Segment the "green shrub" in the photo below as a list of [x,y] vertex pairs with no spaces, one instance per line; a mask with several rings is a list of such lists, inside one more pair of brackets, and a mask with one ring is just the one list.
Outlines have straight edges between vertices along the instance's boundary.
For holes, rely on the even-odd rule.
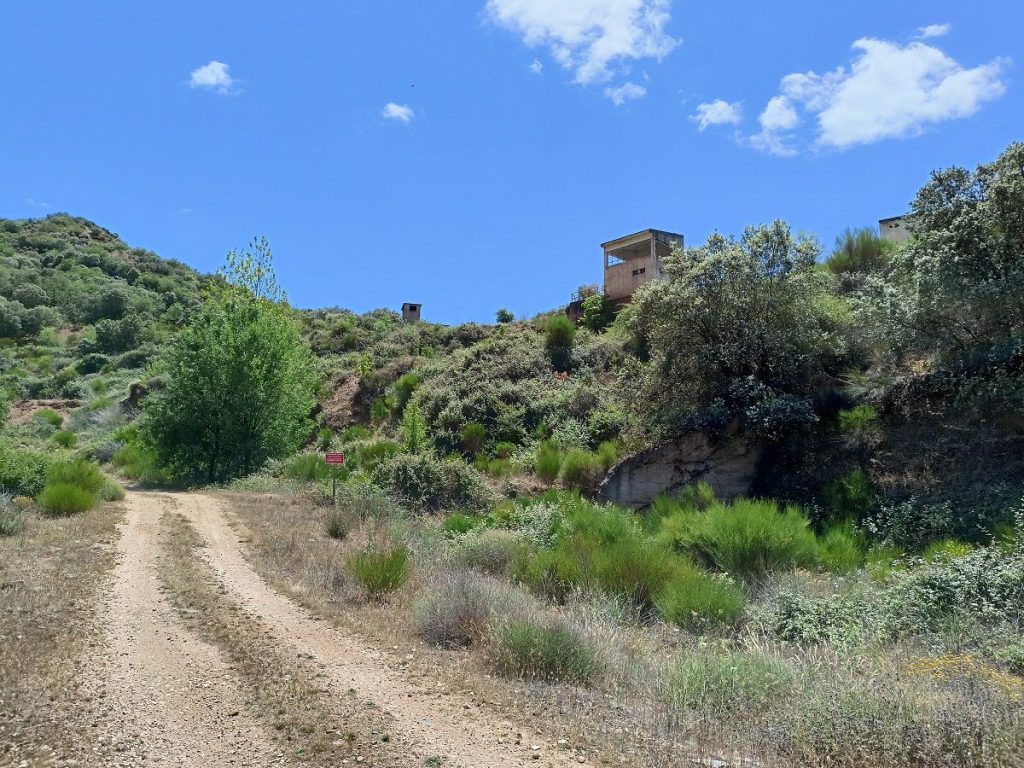
[[623,597],[642,610],[647,611],[653,608],[655,595],[660,594],[677,569],[678,558],[665,547],[650,540],[635,536],[628,536],[598,547],[593,553],[590,563],[590,572],[595,585],[604,593]]
[[333,442],[334,436],[333,430],[328,427],[322,427],[317,431],[316,442],[317,447],[322,451],[326,451],[330,449]]
[[12,448],[0,445],[0,490],[15,494],[33,497],[37,495],[45,485],[50,459],[46,454]]
[[562,457],[560,476],[562,483],[568,487],[584,490],[591,490],[596,487],[603,473],[602,459],[597,455],[583,449],[571,449]]
[[514,562],[520,557],[525,547],[522,537],[518,534],[507,530],[481,527],[479,526],[464,534],[455,552],[455,561],[465,567],[497,575],[508,575]]
[[572,347],[576,333],[576,327],[569,318],[562,314],[557,314],[550,317],[545,326],[545,344],[553,366],[558,371],[568,370],[571,358]]
[[947,539],[933,542],[926,547],[922,552],[921,556],[925,561],[930,562],[942,559],[953,559],[970,554],[973,548],[970,544],[951,539]]
[[509,442],[498,442],[494,448],[494,456],[500,459],[508,459],[512,456],[516,449],[516,444]]
[[716,502],[703,512],[682,510],[662,520],[660,536],[681,551],[690,553],[704,563],[748,580],[758,580],[773,570],[812,565],[816,562],[818,551],[817,541],[806,516],[794,505],[780,510],[776,502],[738,499],[731,503]]
[[614,442],[608,441],[603,441],[597,448],[596,454],[600,460],[602,469],[606,473],[615,465],[619,457],[619,451],[618,447]]
[[545,441],[538,446],[534,466],[535,474],[545,482],[550,483],[554,482],[557,478],[561,470],[562,458],[558,446],[549,441]]
[[43,408],[33,413],[33,418],[42,422],[58,428],[62,426],[63,422],[63,416],[59,413],[49,408]]
[[896,503],[882,505],[871,514],[865,522],[865,527],[881,543],[911,550],[920,550],[933,541],[950,538],[972,541],[984,540],[987,536],[990,521],[969,509],[955,509],[949,500],[933,501],[915,496]]
[[495,496],[478,472],[460,460],[441,460],[427,453],[419,454],[399,454],[377,465],[372,474],[374,483],[393,494],[417,511],[432,511],[455,508],[470,511],[482,511],[491,505]]
[[768,710],[790,692],[795,680],[795,672],[783,662],[755,653],[733,652],[720,655],[696,655],[688,653],[680,656],[671,677],[670,685],[671,697],[676,707],[697,710],[705,714],[745,713]]
[[75,366],[79,374],[86,375],[100,372],[104,367],[110,363],[110,358],[106,355],[99,353],[88,353],[77,362]]
[[353,521],[351,515],[343,511],[335,510],[330,513],[325,525],[325,531],[329,537],[340,541],[346,539],[353,527]]
[[488,458],[480,455],[474,463],[474,467],[492,477],[501,478],[512,476],[515,472],[515,467],[508,460],[497,458]]
[[830,525],[819,538],[818,547],[819,547],[818,558],[820,564],[829,570],[839,573],[848,573],[855,570],[864,564],[864,554],[866,542],[862,533],[853,526],[852,522]]
[[368,428],[360,425],[354,425],[346,428],[342,433],[341,437],[342,443],[347,443],[369,439],[372,434]]
[[368,472],[372,472],[378,464],[398,454],[401,450],[401,446],[396,442],[389,440],[377,440],[359,447],[358,452],[358,458],[359,466]]
[[478,422],[472,422],[465,425],[461,431],[461,443],[464,451],[471,456],[477,456],[483,449],[486,439],[486,429],[484,425]]
[[55,433],[51,436],[51,440],[58,446],[64,448],[72,448],[77,445],[78,439],[76,435],[70,431],[62,430]]
[[403,545],[391,548],[381,549],[369,547],[349,557],[346,563],[349,572],[360,584],[370,598],[379,599],[403,586],[409,578],[408,551]]
[[332,475],[332,466],[326,464],[323,455],[305,453],[293,456],[284,463],[283,472],[286,477],[302,482],[317,482],[329,480]]
[[654,596],[653,601],[658,613],[665,621],[682,627],[699,628],[710,625],[732,625],[738,620],[744,609],[746,600],[743,590],[732,582],[704,571],[686,560],[678,560],[671,577]]
[[394,399],[396,410],[400,411],[404,410],[410,399],[420,385],[420,378],[416,373],[410,372],[397,379],[392,386],[394,393]]
[[463,513],[456,512],[446,517],[442,524],[442,530],[450,533],[459,534],[464,534],[471,530],[481,522],[479,518],[470,516]]
[[519,620],[509,622],[497,630],[492,654],[492,662],[501,675],[539,679],[547,681],[564,681],[584,683],[590,680],[597,671],[596,653],[586,640],[564,623],[553,620]]
[[514,563],[514,577],[535,592],[558,601],[562,601],[583,584],[586,576],[579,551],[560,546],[550,549],[545,549],[529,554],[524,554]]
[[48,483],[58,485],[73,485],[95,494],[99,494],[106,484],[107,478],[96,464],[84,459],[59,462],[52,465],[48,472]]
[[46,515],[54,517],[64,517],[87,511],[95,507],[98,501],[96,494],[82,487],[67,483],[50,483],[43,490],[37,498],[37,502],[42,512]]
[[862,640],[864,619],[868,612],[868,607],[858,594],[837,594],[824,597],[812,596],[790,589],[783,589],[768,600],[763,611],[765,622],[772,635],[780,640],[804,643],[825,643],[840,648],[858,644]]
[[169,474],[157,466],[155,454],[136,442],[132,442],[117,449],[113,455],[111,462],[125,476],[131,479],[146,483],[161,483],[169,480]]
[[499,308],[496,313],[496,323],[501,325],[512,323],[514,320],[514,316],[512,312],[505,308]]
[[832,518],[841,520],[846,519],[863,520],[874,503],[874,493],[866,474],[860,469],[856,469],[851,472],[837,478],[827,485],[824,490],[824,499]]

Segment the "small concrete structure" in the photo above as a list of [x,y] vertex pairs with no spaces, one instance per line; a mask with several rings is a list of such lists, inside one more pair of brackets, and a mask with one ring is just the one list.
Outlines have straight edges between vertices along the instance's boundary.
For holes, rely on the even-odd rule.
[[638,233],[603,243],[604,259],[604,294],[610,300],[619,304],[627,302],[638,287],[647,281],[662,277],[661,260],[671,253],[673,246],[683,247],[683,236],[675,233],[652,229],[648,229]]
[[407,302],[402,304],[402,316],[404,321],[408,323],[416,323],[420,321],[422,305],[421,304],[409,303]]
[[879,220],[879,236],[884,240],[898,244],[905,242],[909,239],[910,234],[903,216],[897,216]]

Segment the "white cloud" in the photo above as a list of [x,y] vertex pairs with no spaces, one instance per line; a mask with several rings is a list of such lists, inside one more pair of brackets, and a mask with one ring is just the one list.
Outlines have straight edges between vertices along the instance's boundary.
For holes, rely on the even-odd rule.
[[383,109],[381,113],[383,117],[400,121],[404,123],[409,123],[415,115],[414,110],[410,107],[406,105],[401,105],[390,101]]
[[[917,135],[930,125],[974,115],[984,103],[999,98],[1006,90],[1000,76],[1007,62],[998,59],[968,70],[937,48],[917,41],[906,45],[864,37],[853,44],[856,55],[849,69],[842,67],[824,74],[812,72],[789,74],[782,79],[779,94],[769,101],[760,117],[761,133],[747,138],[750,145],[769,153],[783,155],[795,154],[795,145],[809,143],[822,148],[844,149],[887,139]],[[801,124],[801,111],[814,118],[817,132],[812,141],[795,133]]]
[[738,125],[742,120],[742,106],[739,102],[730,103],[720,99],[711,102],[698,104],[696,113],[689,118],[696,122],[701,133],[710,126],[727,125]]
[[529,66],[529,70],[533,73],[538,75],[542,73],[543,69],[543,63],[535,58]]
[[486,12],[494,22],[521,35],[528,46],[547,46],[555,60],[572,72],[577,83],[584,84],[609,81],[623,61],[648,58],[661,59],[673,49],[678,42],[663,31],[670,19],[670,0],[487,0]]
[[952,25],[948,23],[942,24],[933,24],[918,28],[918,37],[925,39],[944,36],[948,34],[952,30]]
[[620,106],[628,101],[640,99],[644,97],[647,92],[644,86],[632,82],[628,82],[619,86],[606,88],[604,92],[607,97],[611,99],[615,106]]
[[223,94],[232,93],[232,88],[237,82],[229,73],[229,65],[220,61],[212,60],[207,64],[191,72],[190,84],[191,88],[202,88],[216,91]]

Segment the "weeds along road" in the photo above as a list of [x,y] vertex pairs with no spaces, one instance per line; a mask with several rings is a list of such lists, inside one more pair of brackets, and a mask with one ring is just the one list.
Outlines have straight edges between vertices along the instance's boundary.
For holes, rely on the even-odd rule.
[[[237,532],[230,526],[218,501],[205,495],[130,492],[119,542],[119,559],[102,599],[101,616],[106,636],[90,661],[91,677],[82,684],[95,703],[92,727],[102,731],[97,765],[204,766],[266,766],[304,763],[415,766],[438,764],[468,768],[518,765],[569,766],[577,762],[550,742],[517,743],[518,724],[457,693],[442,695],[425,683],[408,679],[385,654],[349,633],[316,618],[264,582],[245,557]],[[304,678],[311,695],[302,704],[307,718],[340,720],[335,730],[321,722],[309,724],[338,737],[322,745],[323,754],[298,754],[280,735],[286,700],[292,710]],[[187,561],[175,560],[172,532],[177,525],[177,542],[192,540]],[[206,608],[183,608],[176,595],[202,593],[210,599],[193,603]],[[353,747],[357,730],[388,735]],[[295,658],[304,659],[305,671],[293,667]],[[231,644],[248,645],[247,657]],[[192,573],[175,573],[175,565]]]

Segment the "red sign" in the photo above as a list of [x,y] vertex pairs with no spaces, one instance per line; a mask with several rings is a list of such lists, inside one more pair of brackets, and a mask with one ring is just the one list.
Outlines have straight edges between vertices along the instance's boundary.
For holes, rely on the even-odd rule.
[[325,453],[325,460],[326,464],[331,465],[344,465],[345,457],[343,453]]

